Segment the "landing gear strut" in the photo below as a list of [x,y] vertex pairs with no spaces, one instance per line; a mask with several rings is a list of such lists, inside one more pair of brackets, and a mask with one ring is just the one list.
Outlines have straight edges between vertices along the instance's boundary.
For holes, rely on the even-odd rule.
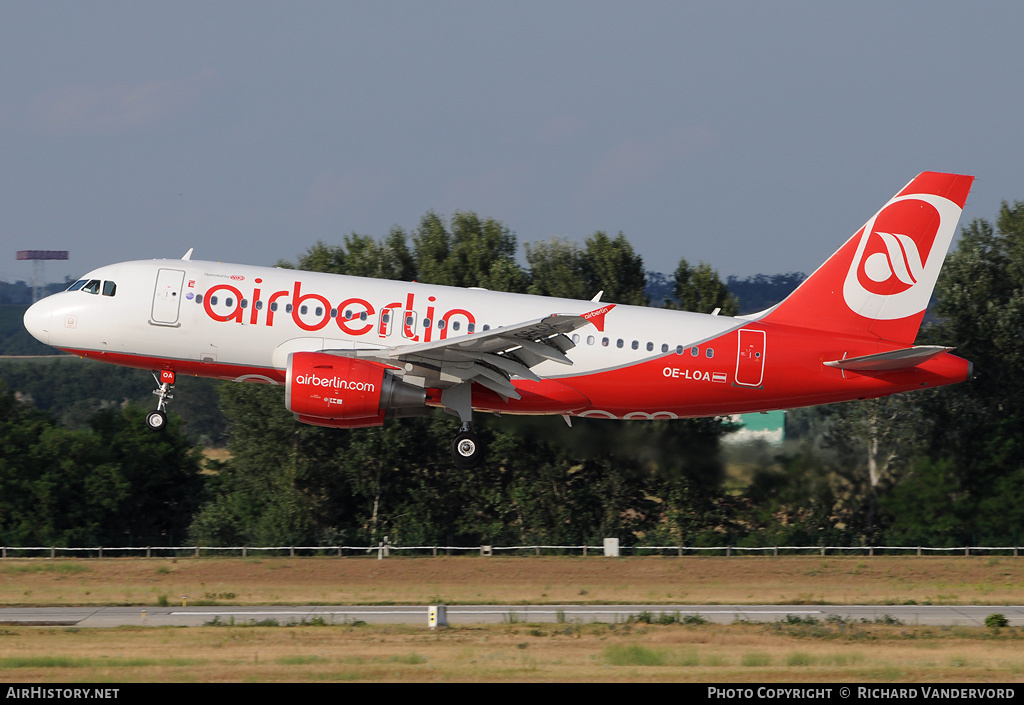
[[476,467],[482,462],[484,454],[484,447],[478,436],[472,431],[471,383],[462,383],[446,389],[442,392],[442,404],[447,412],[459,416],[462,423],[460,430],[452,442],[451,451],[454,462],[460,468],[467,469]]
[[168,370],[161,370],[159,379],[154,373],[154,379],[159,383],[159,388],[153,391],[154,395],[158,396],[158,402],[157,409],[148,413],[145,419],[146,425],[151,429],[158,432],[167,426],[167,416],[164,410],[168,403],[173,397],[170,392],[174,385],[175,377],[174,371]]

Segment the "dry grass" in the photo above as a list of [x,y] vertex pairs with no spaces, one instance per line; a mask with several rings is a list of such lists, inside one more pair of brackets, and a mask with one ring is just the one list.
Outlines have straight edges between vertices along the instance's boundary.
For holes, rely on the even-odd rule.
[[934,628],[867,625],[814,626],[722,625],[550,624],[450,628],[431,633],[426,628],[350,626],[73,629],[9,628],[0,630],[0,681],[9,682],[305,682],[328,681],[491,682],[534,681],[600,682],[617,681],[770,682],[1004,682],[1020,680],[1024,667],[1019,630],[1009,629],[997,634],[981,628]]
[[1024,586],[1024,560],[1007,557],[648,557],[609,559],[601,557],[460,557],[391,558],[379,561],[372,558],[154,559],[7,559],[0,562],[0,605],[177,604],[186,595],[190,604],[371,604],[564,603],[817,604],[1017,604]]
[[[860,682],[1003,682],[1020,680],[1024,669],[1022,630],[813,622],[790,624],[508,624],[497,626],[462,626],[431,632],[424,626],[208,626],[193,628],[66,629],[0,626],[0,682],[314,682],[318,681],[497,682],[527,681]],[[436,558],[363,558],[0,560],[0,605],[153,604],[190,595],[190,601],[225,604],[490,603],[791,603],[1018,602],[1024,579],[1024,561],[1011,558],[833,558],[829,557],[731,558]]]

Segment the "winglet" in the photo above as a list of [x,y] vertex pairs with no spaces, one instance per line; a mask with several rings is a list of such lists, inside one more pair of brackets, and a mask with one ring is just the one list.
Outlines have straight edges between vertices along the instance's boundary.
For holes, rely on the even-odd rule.
[[189,248],[189,249],[181,259],[185,261],[191,260],[191,256],[193,252],[194,248]]
[[585,319],[596,327],[598,331],[603,332],[604,330],[604,323],[605,315],[617,304],[611,304],[581,315],[581,317]]

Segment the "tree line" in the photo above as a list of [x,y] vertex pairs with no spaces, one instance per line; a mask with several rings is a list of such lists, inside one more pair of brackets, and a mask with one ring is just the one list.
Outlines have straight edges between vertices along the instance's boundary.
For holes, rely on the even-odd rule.
[[[162,437],[145,430],[135,405],[115,406],[63,424],[10,389],[0,392],[0,437],[6,450],[0,464],[0,540],[8,544],[157,544],[169,537],[213,545],[372,545],[385,536],[404,545],[592,544],[613,535],[627,544],[740,545],[913,545],[1016,544],[1019,538],[1024,471],[1021,364],[1024,353],[1024,203],[1004,204],[993,225],[981,218],[964,228],[957,249],[949,255],[936,289],[935,322],[923,328],[918,343],[953,344],[976,366],[975,382],[890,398],[790,411],[787,444],[724,452],[720,440],[733,426],[725,419],[704,419],[630,423],[575,418],[570,429],[557,417],[478,417],[477,427],[490,451],[480,468],[457,470],[444,451],[459,421],[442,413],[390,422],[382,428],[338,431],[298,424],[284,408],[282,388],[228,383],[214,385],[225,419],[229,460],[204,462],[179,417]],[[461,211],[446,219],[430,211],[410,233],[396,227],[383,238],[351,233],[338,244],[316,243],[290,265],[299,269],[587,299],[604,290],[602,301],[730,313],[752,309],[707,265],[680,261],[671,278],[672,296],[651,302],[646,292],[644,263],[623,234],[596,233],[580,244],[558,239],[525,245],[527,267],[517,263],[517,239],[505,224]]]

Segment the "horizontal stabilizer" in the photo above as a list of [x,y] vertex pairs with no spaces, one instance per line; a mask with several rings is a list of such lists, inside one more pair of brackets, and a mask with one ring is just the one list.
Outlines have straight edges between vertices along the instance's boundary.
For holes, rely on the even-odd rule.
[[835,368],[854,371],[881,371],[901,369],[914,367],[944,352],[951,351],[953,347],[933,346],[917,346],[909,348],[894,350],[870,355],[825,362],[824,365]]

